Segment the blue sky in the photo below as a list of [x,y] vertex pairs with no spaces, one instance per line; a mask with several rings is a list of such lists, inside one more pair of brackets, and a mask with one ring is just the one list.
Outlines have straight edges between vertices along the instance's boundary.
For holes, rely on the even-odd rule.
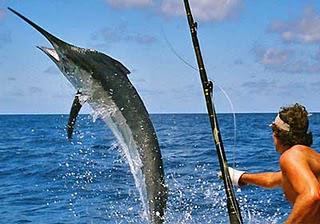
[[[162,113],[173,112],[182,113],[205,112],[205,105],[198,73],[180,60],[178,56],[194,66],[196,65],[189,32],[181,1],[173,0],[49,0],[0,0],[0,113],[68,113],[75,93],[76,92],[51,61],[34,46],[51,46],[41,35],[5,8],[11,7],[23,14],[53,34],[68,42],[81,47],[97,49],[119,60],[131,70],[130,79],[140,94],[151,113]],[[319,99],[320,95],[320,8],[316,1],[275,0],[261,1],[237,0],[189,0],[195,16],[199,24],[199,36],[208,74],[211,79],[228,93],[236,112],[277,112],[280,106],[299,102],[307,106],[310,111],[320,111]],[[232,112],[227,100],[219,89],[215,90],[215,101],[218,112]],[[90,111],[88,106],[83,112]]]

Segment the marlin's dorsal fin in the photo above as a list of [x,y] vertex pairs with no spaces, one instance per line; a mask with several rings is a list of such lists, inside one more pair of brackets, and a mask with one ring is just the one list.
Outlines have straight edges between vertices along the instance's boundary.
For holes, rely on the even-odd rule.
[[67,134],[69,141],[72,137],[72,136],[74,128],[75,123],[80,110],[82,106],[86,101],[83,96],[81,92],[80,93],[79,89],[75,96],[73,101],[69,116],[69,118],[67,126]]

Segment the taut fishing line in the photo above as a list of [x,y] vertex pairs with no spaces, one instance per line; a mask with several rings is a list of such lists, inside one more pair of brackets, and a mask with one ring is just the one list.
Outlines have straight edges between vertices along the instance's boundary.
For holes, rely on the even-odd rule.
[[[235,112],[234,105],[230,97],[227,92],[223,87],[216,84],[216,82],[211,82],[216,86],[217,86],[219,90],[223,93],[224,96],[227,100],[231,109],[233,116],[233,127],[234,125],[233,142],[232,152],[233,158],[232,167],[235,167],[236,155],[236,149],[237,133],[236,114]],[[181,61],[190,68],[195,71],[198,72],[199,70],[193,65],[185,59],[176,51],[171,43],[167,37],[164,30],[162,26],[161,25],[161,29],[162,35],[166,43],[173,54]],[[212,91],[212,100],[214,100],[214,95]]]

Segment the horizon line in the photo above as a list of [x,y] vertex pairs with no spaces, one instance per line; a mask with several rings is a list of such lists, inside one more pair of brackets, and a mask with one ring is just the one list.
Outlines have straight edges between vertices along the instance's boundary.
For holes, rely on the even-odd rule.
[[[205,112],[157,112],[153,113],[148,113],[151,115],[187,115],[198,114],[203,115],[208,113]],[[16,115],[69,115],[69,113],[0,113],[0,116],[13,115],[13,116]],[[230,112],[217,112],[217,114],[274,114],[278,112],[272,112],[268,111],[264,112],[258,111],[254,111],[252,112],[234,112],[236,113]],[[81,113],[78,115],[91,115],[91,113]],[[318,112],[309,112],[312,113],[320,113]]]
[[[240,111],[236,112],[217,112],[217,114],[274,114],[279,113],[276,111]],[[0,111],[0,116],[5,115],[69,115],[69,113],[63,113],[65,112],[59,113],[42,113],[44,112],[38,113],[14,113],[8,112],[10,113],[1,113]],[[164,114],[162,115],[179,114],[183,115],[194,114],[207,114],[207,112],[151,112],[150,115],[159,115]],[[315,114],[320,113],[320,111],[310,111],[309,114]],[[90,115],[93,113],[79,113],[79,115]]]

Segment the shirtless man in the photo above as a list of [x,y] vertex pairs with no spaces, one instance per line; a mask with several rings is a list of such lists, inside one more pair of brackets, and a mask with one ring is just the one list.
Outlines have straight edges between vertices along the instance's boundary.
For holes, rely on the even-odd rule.
[[296,104],[289,107],[282,107],[275,120],[270,126],[272,127],[274,144],[276,149],[281,155],[279,161],[281,171],[277,172],[255,173],[249,173],[229,168],[230,175],[234,185],[241,185],[251,184],[267,188],[282,187],[287,200],[294,206],[285,223],[288,224],[296,223],[311,224],[320,224],[320,154],[311,148],[312,140],[312,133],[308,131],[308,113],[303,105]]

